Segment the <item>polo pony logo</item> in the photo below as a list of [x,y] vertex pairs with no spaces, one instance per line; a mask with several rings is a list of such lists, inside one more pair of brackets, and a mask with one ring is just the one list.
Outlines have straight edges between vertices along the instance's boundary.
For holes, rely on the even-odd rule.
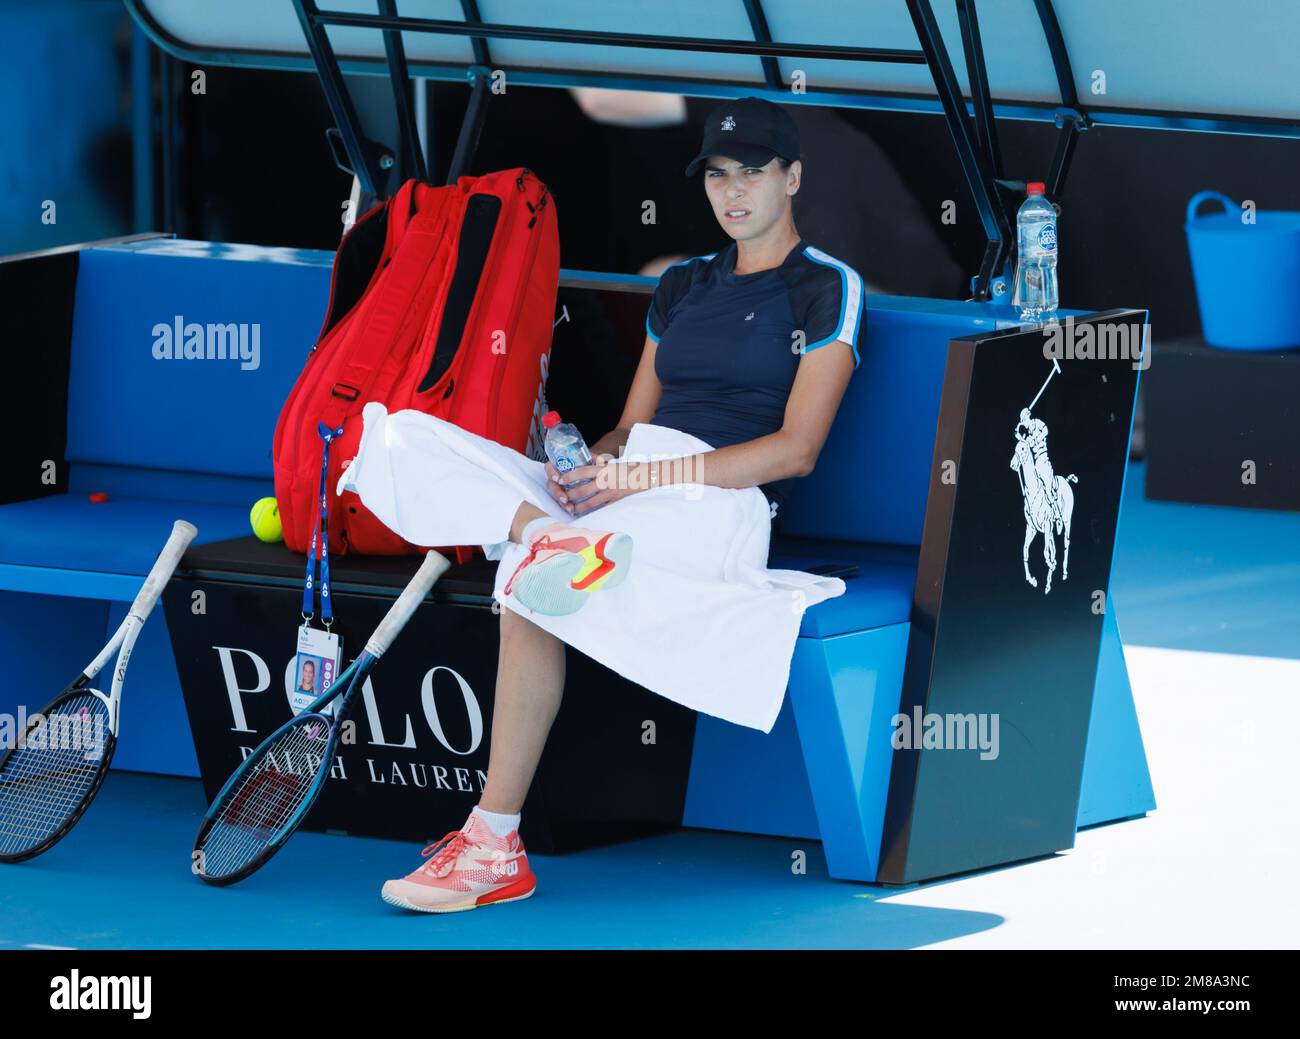
[[721,129],[725,131],[731,131],[735,129],[736,124],[734,119],[731,115],[727,115],[722,121],[721,125]]
[[1044,539],[1044,558],[1047,568],[1044,593],[1049,593],[1057,564],[1056,536],[1063,537],[1062,580],[1068,579],[1068,560],[1074,498],[1070,484],[1079,482],[1075,473],[1065,477],[1054,474],[1047,447],[1048,426],[1040,419],[1033,417],[1031,410],[1053,377],[1061,371],[1058,360],[1052,359],[1053,368],[1034,400],[1021,411],[1014,433],[1017,442],[1009,467],[1018,473],[1026,525],[1022,553],[1025,579],[1031,587],[1037,587],[1037,580],[1030,571],[1028,560],[1030,544],[1040,532]]

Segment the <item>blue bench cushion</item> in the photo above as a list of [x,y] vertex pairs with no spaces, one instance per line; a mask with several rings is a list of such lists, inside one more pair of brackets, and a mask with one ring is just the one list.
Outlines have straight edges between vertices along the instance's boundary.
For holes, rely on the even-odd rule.
[[[813,472],[795,481],[789,501],[783,506],[782,527],[787,534],[826,539],[846,539],[914,546],[921,542],[949,341],[954,338],[1018,326],[1019,320],[1011,305],[875,295],[868,297],[860,367],[854,372]],[[1082,312],[1062,310],[1062,318]]]
[[822,638],[908,622],[916,574],[918,549],[908,546],[882,545],[848,541],[782,537],[775,542],[769,557],[768,568],[805,570],[823,563],[854,563],[860,568],[856,576],[845,578],[846,590],[844,595],[816,604],[805,611],[799,637]]
[[[280,409],[302,369],[326,311],[333,253],[158,239],[82,250],[73,319],[68,400],[67,457],[71,462],[265,479],[272,478],[271,444]],[[145,408],[124,421],[106,421],[106,408]]]
[[0,509],[0,564],[145,576],[169,536],[175,519],[184,519],[194,524],[199,532],[196,543],[205,543],[249,534],[248,506],[112,496],[108,502],[92,503],[85,494],[66,494],[9,504]]

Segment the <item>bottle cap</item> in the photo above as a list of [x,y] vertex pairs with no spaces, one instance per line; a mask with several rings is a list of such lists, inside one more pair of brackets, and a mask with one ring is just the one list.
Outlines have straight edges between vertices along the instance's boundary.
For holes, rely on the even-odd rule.
[[1027,182],[1026,189],[1027,195],[1045,195],[1045,182],[1034,182]]
[[549,429],[561,422],[561,415],[557,412],[552,410],[545,413],[542,417],[542,424],[544,428]]

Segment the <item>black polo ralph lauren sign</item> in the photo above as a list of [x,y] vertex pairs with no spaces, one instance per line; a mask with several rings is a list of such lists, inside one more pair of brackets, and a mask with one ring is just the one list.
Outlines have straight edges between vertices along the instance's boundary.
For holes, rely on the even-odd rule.
[[[491,607],[491,565],[482,560],[451,568],[393,643],[355,700],[330,777],[304,826],[309,829],[416,840],[433,839],[461,826],[486,784],[499,647],[499,616]],[[283,548],[241,539],[192,549],[163,599],[206,797],[210,801],[243,757],[292,716],[293,671],[301,595],[287,572],[302,561]],[[570,650],[567,656],[565,696],[524,809],[523,837],[536,851],[563,850],[680,824],[695,715]],[[419,562],[416,557],[339,559],[334,565],[335,631],[342,635],[344,661],[355,657]],[[660,738],[649,748],[641,739],[646,719],[654,720]]]

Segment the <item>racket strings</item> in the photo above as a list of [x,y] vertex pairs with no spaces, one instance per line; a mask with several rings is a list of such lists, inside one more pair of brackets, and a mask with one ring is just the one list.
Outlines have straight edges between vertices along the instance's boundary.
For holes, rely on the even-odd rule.
[[107,705],[95,695],[88,693],[63,701],[55,712],[28,728],[19,747],[9,756],[0,772],[0,855],[13,856],[32,850],[57,834],[77,811],[93,788],[105,761],[110,731]]
[[294,823],[319,774],[330,767],[328,760],[331,725],[314,716],[285,731],[280,738],[265,747],[255,762],[245,766],[245,773],[227,792],[199,849],[201,856],[198,867],[205,876],[216,878],[230,876],[250,865]]

